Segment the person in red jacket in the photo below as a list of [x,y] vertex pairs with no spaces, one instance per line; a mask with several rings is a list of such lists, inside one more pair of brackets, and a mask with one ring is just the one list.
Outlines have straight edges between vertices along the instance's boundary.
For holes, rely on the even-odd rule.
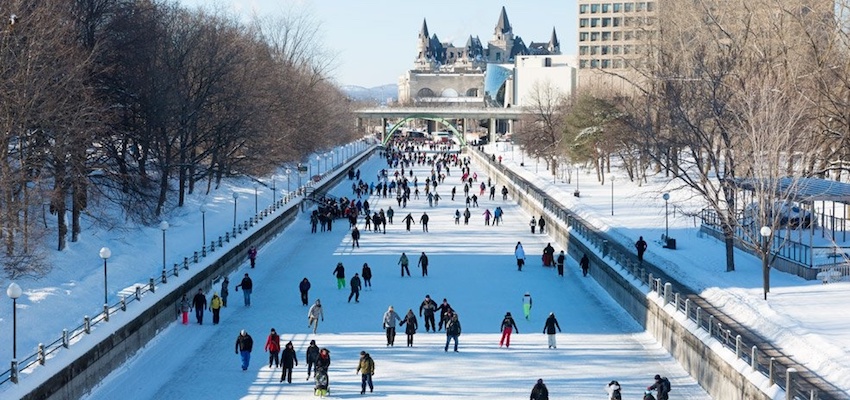
[[272,368],[273,364],[275,369],[280,366],[279,355],[281,349],[280,346],[280,337],[276,332],[274,328],[272,328],[265,345],[264,350],[269,352],[269,368]]

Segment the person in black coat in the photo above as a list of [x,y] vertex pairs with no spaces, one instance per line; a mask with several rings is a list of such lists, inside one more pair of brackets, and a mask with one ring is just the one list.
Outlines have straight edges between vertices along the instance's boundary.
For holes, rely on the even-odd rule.
[[364,287],[372,288],[371,287],[371,283],[372,273],[371,269],[366,262],[365,264],[364,262],[362,269],[361,278],[362,276]]
[[252,281],[248,273],[245,273],[244,277],[239,285],[235,286],[235,291],[239,291],[240,287],[243,291],[243,297],[245,306],[250,306],[250,302],[253,285]]
[[510,312],[507,312],[501,324],[500,331],[501,329],[502,335],[499,344],[500,348],[504,343],[509,349],[510,343],[510,337],[513,331],[519,333],[515,322]]
[[538,220],[537,224],[539,228],[539,232],[540,234],[544,234],[544,230],[546,225],[546,223],[542,216],[540,216]]
[[657,374],[654,377],[655,383],[647,388],[647,391],[656,390],[656,396],[655,396],[657,400],[668,400],[669,393],[670,389],[670,382],[666,377],[662,377]]
[[533,388],[530,396],[530,400],[549,400],[549,395],[548,390],[542,379],[539,379]]
[[643,261],[643,256],[648,246],[646,240],[645,242],[642,236],[640,236],[638,241],[635,243],[635,247],[637,252],[637,256],[640,263],[644,262]]
[[548,342],[549,348],[556,348],[556,335],[555,328],[559,332],[561,332],[561,329],[557,320],[554,313],[550,313],[545,323],[543,333],[547,334],[548,338]]
[[438,306],[436,310],[440,312],[440,320],[438,330],[442,330],[444,325],[448,323],[450,317],[453,312],[452,308],[444,297],[442,304]]
[[360,232],[356,226],[352,229],[351,235],[352,241],[352,248],[356,247],[359,248],[359,246]]
[[308,372],[307,379],[309,381],[313,368],[316,363],[318,359],[319,353],[319,349],[316,344],[315,340],[311,340],[309,345],[307,349],[305,358],[307,363]]
[[307,306],[309,301],[308,297],[308,293],[311,287],[311,284],[307,278],[306,277],[300,282],[299,287],[299,289],[301,296],[302,305]]
[[292,373],[294,366],[297,366],[298,364],[297,356],[292,342],[291,341],[286,344],[281,357],[282,365],[283,367],[280,382],[282,382],[285,380],[289,383],[291,383]]
[[589,270],[590,263],[589,259],[586,254],[584,254],[579,263],[582,270],[582,274],[586,277]]
[[564,272],[565,255],[564,251],[561,251],[557,257],[556,260],[556,264],[557,268],[558,276],[563,276]]
[[197,323],[202,325],[203,321],[204,309],[207,308],[207,301],[202,289],[199,289],[197,293],[194,297],[192,302],[195,312]]
[[418,322],[411,308],[409,310],[403,319],[400,323],[400,327],[406,325],[405,329],[405,333],[407,336],[407,346],[412,348],[413,344],[413,338],[416,331],[418,327]]
[[361,287],[361,281],[358,273],[355,273],[350,282],[350,288],[351,292],[348,298],[349,304],[352,298],[354,297],[356,303],[359,303],[359,294]]
[[428,275],[428,267],[429,261],[427,256],[423,251],[418,261],[418,265],[421,267],[422,271],[422,276],[424,277]]
[[424,313],[424,317],[426,332],[430,331],[435,332],[437,327],[435,321],[435,313],[438,308],[437,303],[427,295],[426,295],[424,300],[421,304],[419,309],[420,317],[423,317],[423,311]]
[[253,345],[253,341],[250,335],[247,334],[246,330],[242,329],[237,339],[235,345],[235,350],[236,354],[240,355],[242,370],[247,370],[250,360],[250,354],[252,350]]

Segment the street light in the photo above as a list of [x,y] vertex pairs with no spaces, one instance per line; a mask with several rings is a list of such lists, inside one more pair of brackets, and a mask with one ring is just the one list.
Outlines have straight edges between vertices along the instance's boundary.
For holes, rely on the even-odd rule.
[[259,186],[256,182],[253,186],[255,194],[255,216],[258,212],[258,188]]
[[615,177],[613,174],[609,174],[609,179],[611,183],[611,214],[613,217],[614,213],[614,183]]
[[207,209],[205,204],[201,204],[199,208],[199,209],[202,214],[202,242],[204,248],[206,246],[205,229],[205,213]]
[[272,182],[272,187],[271,189],[273,193],[273,205],[276,201],[276,181],[274,178]]
[[317,174],[315,175],[321,175],[321,165],[320,163],[322,158],[321,155],[317,155],[316,157],[317,163]]
[[104,247],[99,250],[99,255],[103,260],[104,284],[104,305],[108,304],[107,297],[107,261],[111,256],[111,252],[108,247]]
[[17,299],[21,297],[22,293],[21,287],[16,283],[12,282],[8,287],[6,292],[8,297],[13,300],[13,358],[11,362],[11,372],[10,380],[14,383],[18,383],[16,348],[16,310],[17,308],[16,303]]
[[291,169],[287,168],[285,172],[286,172],[287,178],[287,195],[289,194],[290,190],[290,179]]
[[166,221],[162,221],[159,226],[162,231],[162,255],[163,253],[162,262],[162,273],[163,279],[166,275],[166,231],[169,227],[169,225]]
[[662,197],[664,199],[665,203],[665,241],[668,237],[669,238],[668,211],[668,201],[670,197],[669,193],[664,193]]
[[769,267],[770,245],[770,240],[772,233],[772,229],[767,226],[761,226],[760,233],[763,239],[762,244],[762,258],[763,280],[763,284],[764,300],[767,300],[767,295],[770,286],[769,281]]
[[234,201],[234,206],[233,223],[233,227],[237,226],[236,225],[237,205],[237,200],[239,196],[238,193],[234,192],[233,192],[232,196]]

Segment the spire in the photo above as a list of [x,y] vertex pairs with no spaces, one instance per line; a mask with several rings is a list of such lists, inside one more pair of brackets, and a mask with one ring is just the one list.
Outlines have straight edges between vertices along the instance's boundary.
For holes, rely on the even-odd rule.
[[423,17],[423,23],[420,32],[420,37],[425,38],[429,38],[430,35],[428,29],[426,20]]
[[495,29],[496,33],[507,33],[512,31],[512,29],[507,16],[506,11],[504,6],[502,6],[501,10]]
[[549,43],[550,47],[555,48],[559,48],[559,43],[554,26],[552,32],[551,37]]

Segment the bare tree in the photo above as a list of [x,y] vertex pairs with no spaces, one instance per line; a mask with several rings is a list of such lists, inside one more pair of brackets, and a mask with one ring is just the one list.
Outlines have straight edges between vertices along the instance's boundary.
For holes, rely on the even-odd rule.
[[558,157],[565,154],[564,143],[565,117],[569,104],[569,98],[550,81],[536,81],[528,94],[528,103],[524,107],[531,112],[522,118],[520,126],[516,131],[514,139],[520,145],[530,154],[536,158],[543,158],[553,176],[557,174],[558,164]]

